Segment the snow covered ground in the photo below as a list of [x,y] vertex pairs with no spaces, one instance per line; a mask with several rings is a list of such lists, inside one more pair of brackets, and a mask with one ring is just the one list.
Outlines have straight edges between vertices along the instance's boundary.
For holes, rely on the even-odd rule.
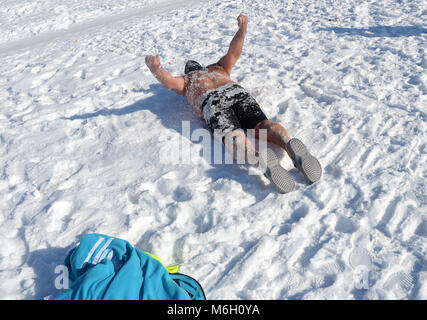
[[[187,1],[131,0],[16,1],[0,1],[0,299],[42,299],[60,294],[54,285],[56,266],[62,264],[66,254],[86,233],[97,232],[125,239],[141,249],[159,255],[167,265],[180,263],[181,271],[199,280],[209,299],[427,299],[427,187],[427,126],[426,122],[427,100],[427,9],[423,0],[337,1],[236,0]],[[269,118],[282,123],[291,135],[303,139],[324,166],[323,180],[309,187],[282,152],[283,164],[297,180],[298,190],[286,195],[278,194],[262,175],[252,175],[254,170],[245,165],[212,164],[199,154],[202,143],[191,141],[192,164],[168,162],[164,155],[179,153],[181,141],[187,140],[182,133],[182,121],[190,121],[191,132],[205,126],[181,97],[160,87],[144,64],[144,55],[159,54],[167,69],[175,75],[182,74],[185,61],[192,58],[204,64],[215,62],[224,54],[237,27],[236,18],[243,11],[250,19],[243,54],[231,75],[254,95]]]

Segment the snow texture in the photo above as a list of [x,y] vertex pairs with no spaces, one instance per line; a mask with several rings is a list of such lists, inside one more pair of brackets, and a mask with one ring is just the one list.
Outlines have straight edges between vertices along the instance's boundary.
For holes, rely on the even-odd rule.
[[[427,299],[427,211],[426,178],[427,34],[425,1],[421,0],[338,1],[334,0],[302,1],[254,0],[170,1],[54,0],[44,1],[6,0],[0,8],[0,299],[39,299],[56,297],[61,291],[55,287],[56,271],[68,252],[87,233],[98,232],[128,240],[139,249],[159,255],[167,265],[180,264],[183,272],[197,279],[204,288],[208,299]],[[193,137],[205,125],[183,98],[160,86],[143,62],[146,54],[159,54],[165,67],[174,75],[182,75],[185,62],[191,58],[206,66],[224,55],[237,28],[236,18],[241,11],[250,17],[242,56],[232,72],[232,78],[251,92],[269,118],[284,125],[291,137],[301,138],[325,169],[321,182],[308,186],[282,150],[276,150],[297,182],[297,191],[279,195],[263,175],[253,175],[253,169],[246,165],[212,164],[201,154],[202,144]],[[191,151],[191,162],[177,163],[161,155],[177,155],[184,145]],[[190,121],[189,136],[182,135],[182,121]]]

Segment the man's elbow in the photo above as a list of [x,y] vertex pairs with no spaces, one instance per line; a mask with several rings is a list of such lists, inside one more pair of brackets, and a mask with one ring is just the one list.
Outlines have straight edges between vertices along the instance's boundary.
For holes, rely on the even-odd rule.
[[184,95],[184,80],[180,77],[176,77],[169,80],[170,81],[165,81],[163,84],[166,89],[171,90],[178,94],[183,95]]
[[181,88],[176,86],[176,85],[168,83],[166,84],[167,83],[163,84],[164,88],[166,88],[168,90],[174,91],[176,93],[180,95],[184,95],[184,90]]
[[169,83],[162,83],[164,88],[166,88],[168,90],[173,90],[173,86]]

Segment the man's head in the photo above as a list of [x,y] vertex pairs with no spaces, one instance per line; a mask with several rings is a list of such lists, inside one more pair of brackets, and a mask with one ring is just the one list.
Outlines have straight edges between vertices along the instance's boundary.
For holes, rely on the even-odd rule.
[[197,62],[193,60],[189,60],[186,62],[185,69],[185,74],[188,74],[189,72],[196,71],[205,71],[207,70],[206,67],[204,67]]

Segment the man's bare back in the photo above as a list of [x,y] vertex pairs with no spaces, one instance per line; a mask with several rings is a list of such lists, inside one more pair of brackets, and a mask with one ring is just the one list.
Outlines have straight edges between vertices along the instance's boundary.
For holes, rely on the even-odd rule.
[[207,71],[194,71],[184,76],[184,96],[189,103],[193,106],[194,110],[199,116],[203,117],[201,107],[202,101],[203,103],[203,98],[209,90],[215,89],[229,83],[235,83],[232,79],[231,81],[229,74],[219,65],[215,64],[207,67]]

